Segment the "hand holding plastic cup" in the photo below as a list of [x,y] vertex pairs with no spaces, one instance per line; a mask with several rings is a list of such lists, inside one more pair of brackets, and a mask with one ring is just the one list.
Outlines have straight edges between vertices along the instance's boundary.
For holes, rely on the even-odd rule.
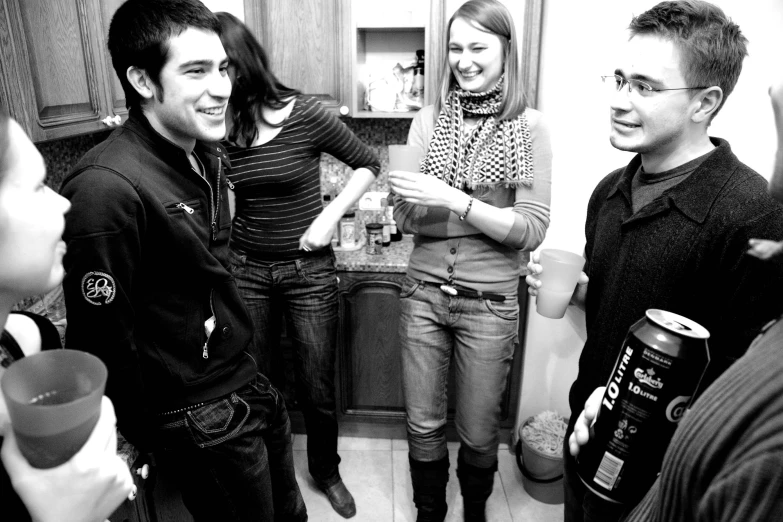
[[538,291],[536,303],[536,309],[539,314],[548,318],[558,319],[563,317],[574,291],[584,264],[586,260],[581,255],[558,249],[543,249],[540,253],[540,263],[543,271],[537,275],[542,284]]
[[38,353],[15,362],[4,373],[0,384],[8,409],[12,427],[20,450],[32,467],[43,469],[58,466],[66,462],[81,449],[89,437],[98,420],[108,372],[106,367],[100,359],[88,353],[74,350],[51,350]]
[[420,172],[420,162],[424,155],[422,149],[416,146],[406,145],[388,145],[389,159],[389,171],[401,171],[417,173]]

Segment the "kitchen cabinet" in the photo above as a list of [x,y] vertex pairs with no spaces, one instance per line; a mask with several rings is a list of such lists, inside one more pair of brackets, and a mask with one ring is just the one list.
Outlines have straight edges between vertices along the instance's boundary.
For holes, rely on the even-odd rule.
[[327,107],[345,115],[349,114],[349,71],[347,58],[349,53],[350,0],[244,0],[245,22],[262,45],[270,60],[270,68],[282,83],[317,98]]
[[130,467],[132,477],[137,488],[133,499],[126,499],[109,518],[109,522],[193,522],[193,517],[188,511],[183,502],[178,487],[174,484],[171,472],[156,465],[154,459],[151,455],[140,454]]
[[[245,22],[261,43],[269,57],[271,70],[285,85],[301,90],[304,94],[316,97],[328,108],[335,110],[341,115],[356,117],[412,117],[413,113],[381,113],[362,110],[364,90],[360,83],[359,67],[378,58],[409,60],[415,58],[415,50],[424,49],[426,65],[440,63],[443,55],[436,52],[443,45],[437,45],[438,31],[430,31],[429,27],[439,27],[443,25],[444,0],[419,1],[407,0],[391,3],[378,2],[373,0],[244,0]],[[429,103],[429,93],[435,92],[435,79],[425,75],[425,103]]]
[[151,464],[150,459],[145,455],[139,455],[130,467],[131,474],[136,488],[133,499],[126,499],[109,518],[109,522],[152,522],[158,520],[151,503],[152,492],[155,487],[155,468]]
[[368,86],[368,80],[371,76],[383,86],[385,78],[391,78],[394,65],[398,63],[405,67],[416,61],[416,51],[424,51],[424,93],[422,105],[434,103],[438,76],[444,56],[440,26],[444,26],[445,0],[400,0],[396,2],[379,3],[373,0],[353,0],[350,31],[352,39],[351,58],[352,90],[351,94],[352,106],[351,115],[356,118],[369,117],[389,117],[412,118],[416,111],[412,111],[370,110],[365,105],[365,98]]
[[124,102],[119,82],[115,78],[106,46],[106,35],[111,15],[123,0],[0,0],[0,101],[36,142],[57,139],[105,129],[114,123],[104,123],[104,119],[124,112]]

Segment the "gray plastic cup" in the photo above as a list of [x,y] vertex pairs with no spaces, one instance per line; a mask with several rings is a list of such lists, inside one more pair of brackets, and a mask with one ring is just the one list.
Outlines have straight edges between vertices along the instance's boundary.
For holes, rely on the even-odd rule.
[[51,350],[38,353],[14,362],[3,375],[0,384],[7,405],[12,426],[21,452],[33,467],[45,469],[63,464],[82,448],[88,439],[98,420],[108,372],[106,367],[100,359],[88,353],[74,350]]
[[416,173],[420,172],[420,162],[424,155],[422,149],[416,146],[406,145],[388,145],[389,159],[389,171],[403,171]]
[[539,314],[548,318],[558,319],[564,317],[567,307],[572,296],[585,262],[584,256],[563,250],[555,249],[543,249],[540,253],[540,263],[542,267],[542,273],[537,276],[542,283],[538,291],[536,302],[536,309]]

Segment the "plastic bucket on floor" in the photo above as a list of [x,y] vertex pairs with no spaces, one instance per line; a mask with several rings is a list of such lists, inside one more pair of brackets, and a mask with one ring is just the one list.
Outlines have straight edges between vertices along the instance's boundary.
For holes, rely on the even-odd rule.
[[541,502],[549,504],[560,504],[564,503],[563,478],[563,460],[561,456],[553,456],[542,452],[530,446],[522,436],[522,428],[531,421],[531,416],[519,429],[519,439],[516,446],[516,457],[518,466],[522,474],[524,488],[531,497]]

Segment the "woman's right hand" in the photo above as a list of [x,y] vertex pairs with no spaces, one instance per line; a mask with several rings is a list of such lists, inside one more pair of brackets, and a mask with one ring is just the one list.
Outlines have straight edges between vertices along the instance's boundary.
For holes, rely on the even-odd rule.
[[100,418],[85,445],[67,462],[54,468],[40,469],[31,467],[20,451],[12,430],[8,430],[2,448],[1,456],[14,488],[24,503],[34,521],[104,522],[129,495],[134,485],[128,466],[117,454],[116,416],[111,402],[105,395],[102,400]]

